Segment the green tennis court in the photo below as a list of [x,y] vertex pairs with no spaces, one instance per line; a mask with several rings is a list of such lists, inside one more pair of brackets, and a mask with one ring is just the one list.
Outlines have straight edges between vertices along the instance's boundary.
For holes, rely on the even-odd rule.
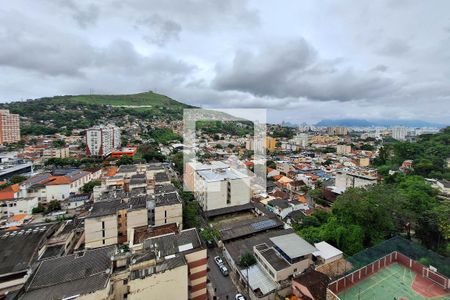
[[[411,270],[399,264],[395,263],[382,269],[376,273],[338,294],[338,297],[342,300],[350,300],[354,299],[359,300],[371,300],[375,299],[392,300],[421,300],[425,299],[442,300],[450,300],[450,294],[430,298],[422,296],[413,290],[412,287],[416,274]],[[428,290],[439,289],[439,287],[429,282]]]

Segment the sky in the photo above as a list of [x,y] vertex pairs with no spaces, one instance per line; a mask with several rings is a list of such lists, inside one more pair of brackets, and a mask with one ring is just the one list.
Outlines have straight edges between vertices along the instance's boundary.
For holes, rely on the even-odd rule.
[[0,8],[0,103],[63,94],[125,94],[149,91],[158,92],[185,103],[208,108],[268,108],[268,121],[281,121],[314,123],[322,119],[415,119],[450,124],[450,1],[396,0],[359,1],[349,0],[282,0],[278,1],[258,0],[101,0],[17,0],[4,2]]

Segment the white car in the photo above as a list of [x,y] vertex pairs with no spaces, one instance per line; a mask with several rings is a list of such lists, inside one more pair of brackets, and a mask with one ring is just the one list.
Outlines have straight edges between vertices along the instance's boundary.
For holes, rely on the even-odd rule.
[[245,300],[245,297],[241,294],[236,294],[235,299],[236,300]]
[[218,256],[214,257],[214,259],[215,263],[219,266],[224,264],[223,261],[220,256]]
[[228,274],[228,270],[226,266],[222,264],[218,266],[220,267],[219,268],[221,272],[224,276],[228,276],[229,272]]

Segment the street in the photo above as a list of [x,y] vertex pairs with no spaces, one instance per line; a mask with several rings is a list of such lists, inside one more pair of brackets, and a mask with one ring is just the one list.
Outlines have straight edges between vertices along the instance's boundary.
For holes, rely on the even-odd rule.
[[229,271],[231,271],[228,265],[221,254],[219,248],[214,248],[212,249],[208,249],[208,268],[209,266],[208,278],[214,289],[216,298],[210,297],[213,299],[235,299],[235,296],[238,292],[231,280],[230,276],[224,276],[220,271],[213,258],[218,255],[224,260],[225,264]]

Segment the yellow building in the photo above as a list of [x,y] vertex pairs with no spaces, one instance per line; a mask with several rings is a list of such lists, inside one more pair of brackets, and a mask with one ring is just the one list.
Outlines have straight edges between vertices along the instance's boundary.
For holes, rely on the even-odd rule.
[[266,137],[266,149],[271,152],[274,151],[275,151],[276,147],[277,141],[275,138],[271,137]]

